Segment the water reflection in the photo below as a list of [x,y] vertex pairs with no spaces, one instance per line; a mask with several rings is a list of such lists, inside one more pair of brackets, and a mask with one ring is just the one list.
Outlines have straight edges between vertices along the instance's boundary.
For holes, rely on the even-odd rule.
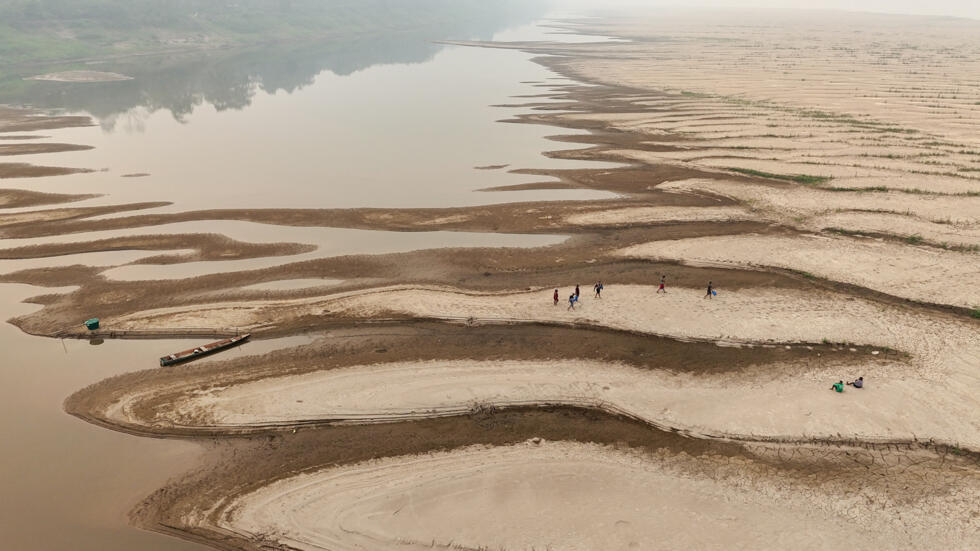
[[[248,109],[219,111],[209,103],[196,107],[181,124],[163,109],[136,108],[111,117],[116,132],[93,128],[70,128],[47,132],[53,141],[94,146],[94,150],[23,156],[24,161],[43,165],[93,168],[97,171],[73,176],[23,179],[18,186],[51,193],[103,193],[87,204],[172,201],[171,211],[211,208],[281,208],[424,207],[459,206],[514,201],[589,199],[608,195],[588,190],[553,190],[474,194],[477,189],[537,182],[545,178],[472,167],[505,164],[512,168],[605,168],[610,164],[561,160],[542,156],[541,151],[572,146],[545,139],[557,131],[554,127],[494,122],[528,111],[522,107],[500,108],[491,105],[513,102],[515,96],[542,92],[528,81],[546,81],[556,74],[531,61],[531,54],[507,50],[453,46],[442,49],[427,63],[376,65],[342,77],[325,70],[311,84],[293,92],[267,93],[256,85]],[[134,173],[150,174],[141,178],[121,178]]]
[[542,0],[514,0],[487,2],[478,11],[455,9],[450,0],[429,2],[412,31],[389,31],[398,28],[397,13],[378,9],[370,3],[354,8],[365,10],[366,30],[355,35],[337,36],[315,42],[275,44],[230,51],[215,51],[180,55],[141,57],[101,62],[44,67],[42,72],[83,69],[120,73],[134,78],[128,81],[79,83],[22,80],[39,72],[36,67],[9,75],[0,82],[0,104],[21,104],[44,108],[89,112],[97,117],[107,129],[115,124],[115,115],[140,107],[149,112],[165,110],[181,121],[199,106],[207,103],[219,111],[248,107],[256,93],[293,92],[313,83],[315,75],[325,71],[344,76],[375,65],[417,63],[429,60],[443,47],[432,41],[444,39],[490,39],[496,31],[525,24],[541,16],[547,7]]

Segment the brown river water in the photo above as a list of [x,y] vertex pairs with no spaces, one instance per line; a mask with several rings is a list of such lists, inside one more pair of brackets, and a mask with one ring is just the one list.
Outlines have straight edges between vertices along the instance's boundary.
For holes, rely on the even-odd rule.
[[[198,59],[158,62],[159,72],[134,65],[99,69],[136,73],[134,80],[109,83],[34,83],[33,102],[0,97],[0,103],[23,104],[95,116],[98,126],[47,131],[43,140],[91,145],[95,150],[24,156],[22,162],[93,168],[98,172],[61,177],[10,180],[4,186],[48,192],[105,194],[72,206],[161,200],[175,203],[158,211],[248,207],[435,207],[546,199],[586,200],[610,196],[599,192],[562,190],[485,193],[477,189],[541,180],[506,172],[511,168],[582,167],[603,165],[550,160],[540,153],[564,146],[546,139],[556,128],[498,122],[528,109],[492,105],[544,100],[512,97],[542,93],[539,85],[565,82],[517,51],[435,45],[412,37],[421,43],[388,45],[365,60],[302,50],[303,59],[266,59],[268,52],[244,52],[206,61],[211,70],[201,71]],[[198,545],[131,527],[125,516],[143,497],[193,465],[201,449],[191,442],[140,438],[93,426],[64,413],[61,402],[74,391],[115,374],[156,367],[158,357],[197,342],[184,340],[112,341],[56,340],[27,336],[10,324],[0,325],[0,429],[4,435],[0,464],[0,531],[3,547],[11,549],[171,550],[203,548]],[[291,228],[241,222],[193,222],[141,229],[140,233],[216,232],[247,241],[293,241],[317,244],[316,252],[291,257],[157,266],[125,264],[160,251],[95,253],[19,261],[0,261],[0,274],[31,267],[82,264],[113,266],[105,275],[122,279],[169,278],[254,268],[339,254],[392,252],[444,246],[539,246],[561,241],[563,236],[494,235],[441,232],[403,234],[326,228]],[[52,290],[24,285],[0,284],[0,312],[5,320],[38,308],[20,301]],[[548,28],[524,23],[486,35],[436,38],[494,38],[500,40],[594,40],[588,37],[550,34]],[[308,342],[308,336],[253,342],[207,361],[257,353]],[[64,236],[0,241],[3,248],[49,242],[99,239],[128,232],[94,232]],[[336,283],[303,280],[278,284],[281,289]],[[485,165],[508,165],[504,170],[475,170]]]

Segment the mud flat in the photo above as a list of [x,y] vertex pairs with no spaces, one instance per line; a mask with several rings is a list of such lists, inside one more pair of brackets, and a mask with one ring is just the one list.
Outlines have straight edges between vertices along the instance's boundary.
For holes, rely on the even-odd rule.
[[[32,140],[37,136],[17,136],[12,133],[89,126],[93,124],[92,119],[86,116],[53,116],[30,110],[0,106],[0,135],[11,133],[9,140]],[[40,166],[27,163],[0,163],[0,179],[36,178],[93,172],[93,169],[55,166]],[[91,146],[82,144],[26,142],[0,144],[0,156],[79,151],[91,149]]]
[[315,249],[314,245],[291,243],[276,243],[264,244],[244,243],[216,234],[177,234],[175,235],[155,235],[124,237],[85,242],[65,243],[51,243],[5,249],[0,249],[0,260],[41,258],[111,251],[138,250],[150,251],[154,250],[171,251],[178,249],[196,249],[195,254],[163,255],[139,261],[143,263],[162,264],[209,260],[222,260],[276,256],[286,256],[304,253]]
[[37,206],[79,201],[92,198],[98,196],[93,194],[83,195],[54,194],[14,189],[4,189],[0,191],[0,208],[16,208]]
[[83,151],[93,148],[90,146],[75,144],[51,143],[24,143],[22,144],[0,144],[0,156],[23,155],[27,155],[47,153],[54,153],[70,151]]
[[[270,258],[239,271],[136,281],[115,280],[109,266],[39,265],[3,275],[0,281],[73,288],[31,298],[40,307],[11,321],[27,332],[51,336],[86,335],[77,325],[97,310],[107,331],[173,333],[189,328],[248,328],[258,339],[309,332],[322,340],[271,355],[121,375],[80,390],[64,404],[70,413],[102,426],[136,434],[212,441],[205,465],[146,499],[133,518],[149,528],[229,548],[589,548],[764,547],[973,548],[980,544],[974,497],[978,492],[980,301],[968,291],[978,275],[980,88],[949,74],[976,74],[978,56],[950,56],[980,30],[974,22],[852,15],[842,27],[799,14],[738,15],[720,19],[671,13],[660,19],[592,20],[589,31],[635,40],[470,45],[525,50],[568,80],[537,84],[546,102],[531,97],[513,123],[545,124],[574,133],[553,138],[578,148],[548,152],[548,157],[618,164],[571,169],[514,166],[514,172],[543,179],[485,191],[574,189],[613,192],[612,198],[582,202],[543,201],[443,208],[252,208],[135,212],[167,205],[146,202],[35,209],[68,198],[10,194],[19,211],[0,214],[4,237],[21,240],[4,254],[25,259],[126,250],[192,250],[141,261],[181,265],[196,259]],[[473,232],[572,237],[537,247],[478,247],[310,258],[296,262],[274,256],[307,244],[291,238],[258,243],[222,235],[165,235],[164,225],[218,220],[259,224],[273,236],[284,226],[415,232]],[[35,116],[0,111],[13,132],[45,127]],[[831,393],[829,384],[864,375],[867,387]],[[583,293],[574,311],[566,304],[576,284]],[[290,280],[333,284],[290,288]],[[657,282],[666,275],[667,294],[658,294]],[[602,299],[589,291],[601,279]],[[719,293],[706,299],[708,280]],[[840,532],[839,526],[876,527]]]
[[[77,115],[52,115],[33,110],[0,106],[0,134],[19,132],[32,132],[40,130],[46,130],[77,127],[91,126],[95,123],[90,117]],[[34,139],[38,136],[11,136],[12,139]]]
[[0,163],[0,179],[25,178],[36,178],[94,172],[92,169],[80,168],[30,165],[26,163]]

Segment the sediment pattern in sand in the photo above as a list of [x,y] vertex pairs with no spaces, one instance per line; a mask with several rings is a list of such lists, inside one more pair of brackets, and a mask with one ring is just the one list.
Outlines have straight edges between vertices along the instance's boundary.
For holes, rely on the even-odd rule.
[[862,240],[812,234],[792,237],[751,235],[724,236],[653,242],[624,249],[619,254],[629,257],[668,259],[697,264],[741,266],[753,269],[772,267],[799,270],[822,278],[849,283],[895,296],[928,303],[970,306],[976,299],[971,291],[974,283],[980,279],[980,255],[868,239]]
[[[532,442],[508,447],[475,448],[340,467],[287,478],[240,497],[227,507],[217,526],[253,541],[265,541],[298,549],[425,549],[442,546],[469,549],[625,549],[728,548],[733,540],[748,547],[828,549],[852,546],[882,548],[966,544],[976,538],[962,540],[945,533],[941,514],[928,503],[892,504],[882,508],[843,505],[832,492],[821,488],[802,496],[777,478],[759,483],[753,480],[750,466],[731,461],[711,478],[685,476],[681,458],[654,457],[588,444]],[[956,518],[966,517],[967,502],[960,496],[945,512]],[[879,501],[874,491],[861,496],[869,502]],[[898,516],[916,517],[911,523],[896,523]],[[847,526],[874,526],[867,530],[848,530]]]
[[[107,410],[72,412],[108,426],[166,436],[197,427],[218,439],[246,428],[267,432],[253,438],[272,452],[243,451],[267,470],[228,487],[174,483],[140,519],[147,525],[249,548],[289,545],[298,548],[471,547],[788,547],[975,548],[978,530],[975,509],[980,373],[976,283],[980,233],[980,85],[975,23],[969,21],[790,13],[713,16],[667,13],[656,18],[591,21],[592,30],[637,40],[586,44],[495,44],[540,54],[539,62],[590,85],[540,84],[553,103],[530,105],[518,121],[591,131],[557,138],[584,148],[549,153],[553,157],[630,163],[603,170],[527,171],[550,179],[520,189],[583,188],[614,192],[619,198],[576,205],[549,202],[448,209],[298,209],[129,213],[163,204],[33,209],[78,198],[6,192],[0,203],[22,210],[0,214],[4,237],[47,240],[7,254],[66,258],[3,276],[5,281],[78,288],[69,294],[35,298],[43,308],[15,322],[29,331],[52,336],[96,309],[109,330],[178,332],[189,327],[250,329],[258,337],[302,331],[331,332],[385,319],[462,324],[477,335],[499,324],[557,323],[573,331],[604,328],[733,346],[812,346],[825,341],[837,349],[755,369],[709,374],[707,366],[683,372],[591,356],[521,359],[535,343],[499,341],[509,355],[399,360],[398,356],[288,375],[274,373],[275,356],[259,360],[264,376],[244,381],[199,378],[178,392],[151,376],[145,386],[110,380],[97,390],[118,398]],[[243,263],[227,275],[214,270],[175,281],[112,281],[106,267],[70,266],[74,253],[99,249],[192,249],[198,253],[165,257],[178,265],[210,254],[241,258],[272,253],[244,240],[209,238],[189,247],[151,234],[165,224],[219,219],[263,223],[274,236],[278,224],[402,231],[456,231],[572,235],[567,241],[531,250],[461,248],[449,252]],[[550,403],[632,415],[649,435],[670,426],[713,446],[729,437],[783,440],[775,459],[747,444],[718,461],[678,452],[667,464],[653,455],[569,442],[462,448],[497,429],[484,410]],[[275,455],[306,430],[321,433],[324,449],[337,429],[321,422],[405,421],[403,429],[449,414],[476,421],[455,451],[352,463],[314,455],[287,465]],[[85,117],[52,117],[0,109],[0,124],[9,132],[91,124]],[[237,287],[300,278],[338,279],[337,286],[265,294]],[[19,178],[89,170],[4,163],[0,177]],[[831,394],[829,383],[864,374],[868,388]],[[201,514],[181,517],[166,505],[168,495],[181,496]],[[806,446],[855,440],[854,447],[819,453]],[[574,284],[583,285],[583,299],[574,311],[565,308]],[[596,413],[595,434],[620,421]],[[396,454],[381,444],[364,453],[371,459]],[[789,480],[792,468],[809,472],[809,485]],[[605,280],[603,299],[591,298],[591,282]],[[667,295],[655,294],[660,275],[668,275]],[[29,144],[9,144],[8,153],[33,151]],[[582,432],[557,433],[559,438],[589,440]],[[702,299],[709,279],[720,294]],[[550,304],[553,287],[560,287],[560,305]],[[124,235],[139,226],[146,237]]]
[[[709,377],[638,368],[609,362],[557,361],[435,361],[363,365],[238,384],[227,384],[186,394],[152,418],[153,425],[211,429],[235,429],[286,426],[314,422],[368,423],[465,414],[480,408],[505,408],[545,403],[599,409],[628,416],[662,428],[678,429],[688,434],[755,439],[840,438],[851,440],[912,439],[918,434],[929,434],[944,441],[968,443],[977,426],[965,416],[970,408],[945,410],[949,388],[909,375],[903,363],[873,363],[855,353],[841,351],[836,368],[773,365],[755,376],[738,373]],[[870,385],[860,393],[843,397],[814,390],[841,371],[864,374]],[[117,421],[136,424],[144,422],[125,409],[148,396],[130,395],[106,413]],[[782,377],[787,371],[795,374],[790,380]],[[779,399],[759,400],[760,395]]]
[[[617,286],[606,289],[603,299],[583,298],[576,311],[550,304],[546,292],[486,296],[439,290],[396,289],[354,293],[327,300],[268,301],[253,305],[216,306],[213,311],[171,309],[139,320],[113,320],[114,324],[140,327],[171,323],[181,326],[216,318],[239,328],[285,314],[305,315],[324,310],[365,319],[394,315],[463,320],[564,322],[644,332],[676,338],[741,343],[851,342],[911,353],[910,362],[869,365],[867,351],[859,352],[849,344],[841,348],[846,367],[821,368],[826,361],[815,352],[807,369],[774,370],[768,375],[733,374],[725,377],[683,377],[668,372],[644,371],[602,362],[466,363],[382,364],[191,392],[151,422],[195,427],[279,426],[310,421],[366,422],[463,413],[481,403],[502,407],[535,403],[577,404],[635,416],[657,426],[677,427],[698,434],[777,438],[800,436],[875,439],[914,439],[924,434],[945,441],[980,447],[980,427],[972,420],[977,401],[971,389],[980,384],[974,359],[980,355],[975,329],[946,316],[883,306],[866,300],[840,299],[829,293],[750,290],[725,292],[708,301],[695,289],[671,288],[666,295],[657,295],[654,287]],[[862,394],[849,394],[844,400],[824,388],[837,379],[852,379],[862,374],[870,384]],[[137,394],[125,397],[109,415],[136,425],[148,422],[125,414],[125,409],[148,398]],[[759,395],[777,399],[760,401]]]

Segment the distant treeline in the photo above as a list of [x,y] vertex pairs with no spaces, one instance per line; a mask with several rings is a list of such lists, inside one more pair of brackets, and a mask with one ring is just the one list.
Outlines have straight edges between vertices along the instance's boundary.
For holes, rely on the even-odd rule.
[[535,0],[0,0],[0,64],[39,62],[150,51],[159,49],[245,45],[268,41],[313,39],[338,34],[411,30],[445,20],[499,18],[501,11],[527,11],[530,5],[542,3]]

